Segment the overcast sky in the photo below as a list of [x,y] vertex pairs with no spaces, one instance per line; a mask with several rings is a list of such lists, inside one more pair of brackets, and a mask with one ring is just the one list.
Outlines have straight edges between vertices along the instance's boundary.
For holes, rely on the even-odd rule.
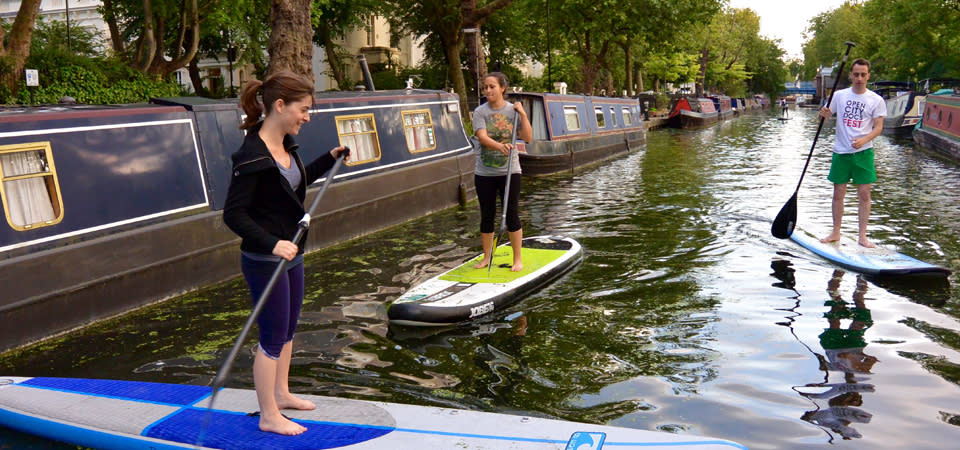
[[801,2],[789,2],[781,0],[729,0],[730,6],[734,8],[750,8],[760,16],[760,34],[768,38],[781,40],[781,46],[786,52],[788,58],[802,58],[803,33],[809,24],[809,20],[820,13],[834,9],[842,5],[845,0],[805,0]]

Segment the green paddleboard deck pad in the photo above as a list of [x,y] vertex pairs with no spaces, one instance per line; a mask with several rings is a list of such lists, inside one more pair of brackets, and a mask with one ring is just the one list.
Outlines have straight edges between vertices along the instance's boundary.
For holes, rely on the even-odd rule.
[[582,259],[582,249],[579,243],[571,238],[560,236],[538,236],[526,238],[522,241],[522,270],[515,272],[511,270],[513,263],[513,251],[508,241],[495,249],[491,268],[474,269],[474,265],[482,261],[482,254],[409,290],[388,307],[388,318],[394,324],[417,326],[439,326],[455,324],[487,315],[503,308],[547,284],[572,268]]
[[856,241],[845,236],[839,242],[823,243],[817,238],[802,230],[798,229],[791,234],[790,239],[805,248],[823,258],[841,267],[864,274],[884,277],[925,275],[946,276],[952,272],[948,269],[925,262],[878,245],[874,248],[867,248],[859,245]]
[[284,414],[308,429],[295,437],[259,431],[259,418],[250,416],[258,407],[255,390],[226,388],[219,392],[213,409],[208,409],[211,391],[209,386],[98,379],[0,377],[0,426],[45,438],[96,449],[151,450],[221,449],[230,450],[282,449],[287,450],[347,449],[358,450],[407,449],[514,449],[518,450],[601,449],[699,448],[720,449],[746,449],[741,445],[725,440],[680,434],[503,414],[308,395],[300,395],[318,406],[312,411],[283,410]]

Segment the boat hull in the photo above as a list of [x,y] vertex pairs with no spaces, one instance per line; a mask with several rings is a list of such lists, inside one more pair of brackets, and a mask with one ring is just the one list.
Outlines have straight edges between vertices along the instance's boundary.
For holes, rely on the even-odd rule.
[[[230,154],[238,148],[243,136],[237,126],[240,116],[235,104],[200,100],[175,106],[167,99],[165,106],[139,107],[133,118],[122,108],[90,115],[87,111],[26,115],[40,120],[25,125],[23,115],[0,117],[0,145],[15,149],[18,141],[34,141],[36,132],[48,137],[63,198],[63,219],[54,225],[20,231],[0,225],[0,282],[5,292],[0,298],[0,321],[18,326],[0,326],[0,351],[23,345],[239,275],[239,238],[223,224],[221,211],[230,177]],[[382,141],[379,159],[367,164],[344,165],[312,218],[311,229],[324,231],[309,233],[305,249],[310,252],[462,203],[473,194],[474,158],[455,107],[456,97],[445,93],[401,93],[378,93],[378,97],[318,97],[314,117],[300,133],[301,152],[307,161],[339,144],[334,118],[368,116],[376,120]],[[431,135],[435,148],[407,153],[403,126],[391,128],[407,110],[430,117],[435,126]],[[129,124],[162,123],[178,126],[161,137],[143,132],[151,128]],[[116,172],[126,176],[105,184],[100,178]],[[307,205],[319,189],[319,181],[307,192]]]

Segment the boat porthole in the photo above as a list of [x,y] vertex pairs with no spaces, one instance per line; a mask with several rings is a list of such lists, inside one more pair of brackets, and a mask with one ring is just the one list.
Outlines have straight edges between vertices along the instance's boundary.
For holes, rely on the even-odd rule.
[[948,127],[949,129],[952,125],[952,112],[951,112],[948,117],[947,129]]

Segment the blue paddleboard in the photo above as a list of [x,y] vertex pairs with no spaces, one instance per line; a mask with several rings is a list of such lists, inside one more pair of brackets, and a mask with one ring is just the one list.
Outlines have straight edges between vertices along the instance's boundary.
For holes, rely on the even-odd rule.
[[800,229],[796,229],[790,236],[791,240],[814,253],[842,267],[867,275],[884,276],[926,275],[947,276],[952,272],[945,268],[924,262],[884,247],[867,248],[859,245],[856,241],[844,236],[840,241],[829,243],[823,243],[817,238]]
[[218,393],[215,409],[207,411],[211,387],[145,382],[91,379],[0,377],[0,426],[67,443],[100,449],[174,449],[283,450],[352,449],[382,450],[427,449],[610,450],[663,448],[746,449],[742,445],[725,440],[661,432],[503,414],[306,395],[300,395],[318,406],[312,411],[283,410],[291,419],[308,429],[301,435],[285,436],[259,431],[259,418],[250,416],[257,408],[256,391],[240,389],[224,389]]

